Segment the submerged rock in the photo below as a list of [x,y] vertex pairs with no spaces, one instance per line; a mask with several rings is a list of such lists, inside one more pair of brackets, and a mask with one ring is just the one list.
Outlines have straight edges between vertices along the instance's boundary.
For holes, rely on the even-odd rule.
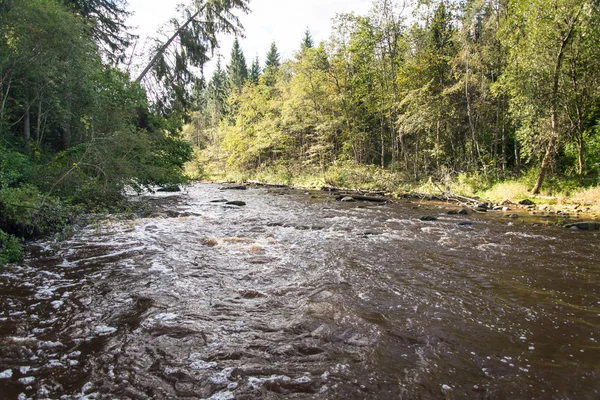
[[247,188],[247,186],[243,185],[230,185],[226,186],[223,186],[218,189],[220,190],[246,190]]
[[247,204],[243,201],[228,201],[224,204],[229,205],[240,206],[244,206]]
[[580,222],[572,224],[568,224],[564,226],[569,229],[588,230],[599,230],[600,228],[600,224],[599,222],[591,221],[588,221],[584,222]]

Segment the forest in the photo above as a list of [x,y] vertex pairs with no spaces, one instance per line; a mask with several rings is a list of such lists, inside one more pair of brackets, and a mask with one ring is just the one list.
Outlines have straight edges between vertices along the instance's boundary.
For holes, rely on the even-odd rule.
[[247,63],[238,41],[234,42],[229,65],[219,65],[211,78],[194,88],[192,123],[183,129],[187,139],[198,149],[199,171],[241,179],[254,177],[286,183],[303,182],[393,190],[404,183],[465,181],[476,187],[511,180],[522,181],[533,195],[562,188],[597,187],[600,157],[599,128],[600,27],[598,2],[586,0],[512,0],[422,1],[407,3],[391,0],[375,0],[369,15],[342,14],[333,19],[330,39],[315,44],[308,27],[292,59],[282,61],[274,41],[262,65],[258,58]]
[[446,187],[459,181],[470,187],[490,187],[501,182],[522,182],[533,195],[598,187],[600,167],[600,4],[595,0],[421,0],[413,2],[375,0],[368,15],[339,14],[333,19],[330,39],[315,44],[309,25],[292,59],[282,59],[274,41],[263,62],[256,57],[248,63],[236,38],[227,66],[220,61],[211,77],[204,78],[203,67],[217,52],[219,34],[244,35],[238,14],[251,11],[250,0],[209,0],[192,2],[165,26],[170,35],[156,41],[142,73],[133,75],[126,67],[136,41],[125,21],[129,13],[126,0],[0,0],[0,264],[20,258],[20,240],[60,231],[82,213],[119,211],[128,208],[125,193],[168,187],[194,179],[262,180],[280,183],[374,188],[392,191],[430,181]]

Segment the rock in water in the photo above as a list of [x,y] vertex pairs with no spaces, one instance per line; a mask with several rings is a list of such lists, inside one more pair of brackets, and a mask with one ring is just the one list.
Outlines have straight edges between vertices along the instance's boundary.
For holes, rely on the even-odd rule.
[[218,189],[220,190],[245,190],[248,188],[244,185],[230,185],[228,186],[223,186]]
[[438,218],[434,216],[423,216],[419,219],[422,221],[436,221]]
[[353,202],[356,200],[353,197],[347,196],[342,198],[341,197],[340,201],[345,202]]
[[589,221],[585,222],[580,222],[572,224],[569,224],[565,225],[566,228],[582,230],[599,230],[600,228],[600,223],[598,222],[592,221]]
[[181,190],[181,188],[176,184],[172,185],[168,185],[161,187],[158,190],[157,188],[157,192],[180,192]]
[[458,211],[459,216],[460,215],[468,215],[469,213],[468,209],[464,208],[463,208]]
[[244,206],[247,204],[243,201],[229,201],[224,204],[231,205],[240,206]]

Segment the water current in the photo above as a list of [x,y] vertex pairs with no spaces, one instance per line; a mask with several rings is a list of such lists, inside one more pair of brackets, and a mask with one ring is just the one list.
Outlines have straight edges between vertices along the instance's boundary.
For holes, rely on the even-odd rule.
[[[222,191],[216,184],[194,184],[181,193],[148,195],[146,199],[159,207],[154,216],[127,221],[110,219],[79,230],[66,240],[31,243],[24,262],[0,269],[0,398],[7,399],[384,399],[600,399],[600,244],[598,231],[576,231],[554,226],[537,226],[500,215],[446,215],[448,207],[428,202],[403,201],[385,204],[337,201],[329,194],[267,188]],[[223,199],[247,202],[240,207],[212,201]],[[420,221],[422,215],[438,216],[437,221]]]

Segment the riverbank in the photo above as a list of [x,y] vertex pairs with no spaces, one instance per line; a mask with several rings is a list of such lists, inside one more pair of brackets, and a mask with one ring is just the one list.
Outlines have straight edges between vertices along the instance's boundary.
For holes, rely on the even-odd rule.
[[442,201],[469,208],[478,212],[497,211],[509,215],[514,214],[553,219],[559,224],[565,225],[582,220],[600,220],[600,187],[587,188],[575,186],[571,183],[555,180],[549,180],[549,186],[539,195],[532,195],[529,191],[533,184],[528,177],[494,182],[481,176],[458,175],[453,177],[447,176],[437,180],[431,177],[424,181],[412,181],[401,175],[375,166],[333,165],[325,171],[294,170],[282,167],[274,167],[251,172],[232,172],[224,173],[208,169],[210,175],[205,181],[223,183],[247,183],[257,185],[281,185],[306,190],[335,190],[348,193],[377,193],[392,199],[411,197],[417,199]]

